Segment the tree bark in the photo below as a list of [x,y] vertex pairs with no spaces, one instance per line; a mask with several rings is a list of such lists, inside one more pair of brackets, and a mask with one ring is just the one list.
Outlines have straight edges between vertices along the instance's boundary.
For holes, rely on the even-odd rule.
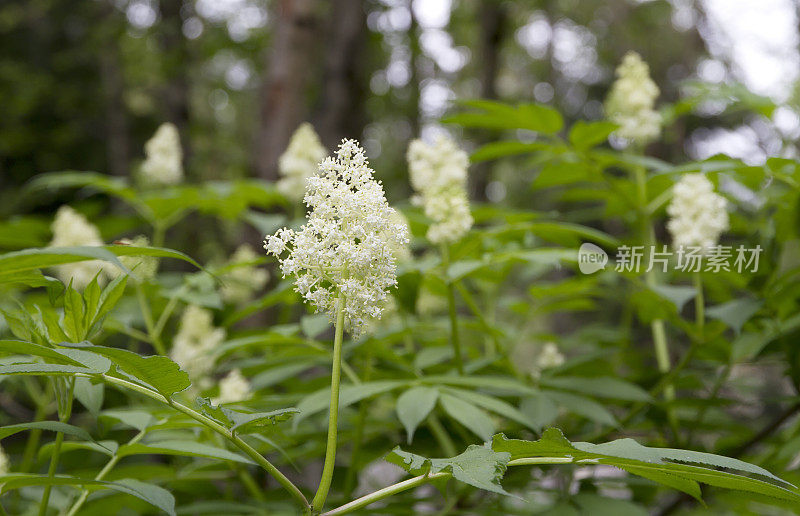
[[258,176],[264,179],[273,180],[277,178],[277,160],[287,145],[292,133],[308,114],[308,86],[316,61],[315,57],[318,41],[316,10],[317,0],[278,0],[273,40],[265,79],[262,88],[262,102],[259,129],[257,134],[255,164]]
[[334,149],[343,138],[360,138],[365,122],[363,103],[365,92],[365,81],[363,71],[363,52],[365,45],[366,15],[361,0],[332,0],[330,4],[329,25],[327,33],[320,96],[314,121],[323,144],[329,149]]
[[[479,73],[481,88],[481,97],[485,99],[497,99],[496,79],[500,64],[500,52],[506,28],[507,20],[506,6],[495,0],[482,0],[479,9],[480,31],[480,40],[479,53],[481,65]],[[491,171],[491,167],[488,161],[474,165],[472,176],[473,194],[476,199],[486,200],[486,189]],[[479,138],[479,143],[487,143],[487,138]]]
[[189,52],[183,32],[183,17],[181,11],[189,5],[180,0],[163,0],[159,2],[161,18],[159,40],[164,58],[164,74],[166,81],[163,91],[163,97],[166,120],[173,123],[179,130],[183,152],[184,167],[191,161],[192,150],[188,134],[190,117],[189,94],[189,83],[187,73],[189,62]]

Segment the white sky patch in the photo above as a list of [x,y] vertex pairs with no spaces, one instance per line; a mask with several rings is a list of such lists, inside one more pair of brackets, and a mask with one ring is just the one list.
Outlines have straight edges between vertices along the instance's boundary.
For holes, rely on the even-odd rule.
[[778,100],[786,100],[791,84],[797,79],[800,66],[800,56],[798,52],[798,22],[793,0],[703,0],[710,19],[710,33],[705,35],[712,53],[729,58],[734,67],[734,71],[745,84],[756,93],[770,96]]

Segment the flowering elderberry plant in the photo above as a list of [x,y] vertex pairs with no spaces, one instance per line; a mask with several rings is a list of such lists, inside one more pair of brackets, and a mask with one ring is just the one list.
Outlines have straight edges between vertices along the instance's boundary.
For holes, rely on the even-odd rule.
[[333,157],[326,158],[319,166],[319,174],[308,178],[304,201],[309,209],[307,223],[297,231],[285,228],[266,238],[264,244],[267,253],[278,258],[283,276],[295,276],[296,290],[319,311],[328,313],[332,320],[336,317],[337,303],[341,302],[346,329],[355,335],[359,335],[370,321],[380,318],[387,298],[387,289],[396,284],[396,259],[392,250],[408,242],[408,230],[395,216],[395,212],[387,203],[381,183],[375,180],[364,151],[355,140],[344,140]]

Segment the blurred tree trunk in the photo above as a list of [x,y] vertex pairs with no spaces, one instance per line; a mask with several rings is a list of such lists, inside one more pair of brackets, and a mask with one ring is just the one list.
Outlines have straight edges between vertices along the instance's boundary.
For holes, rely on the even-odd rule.
[[103,91],[104,107],[104,121],[106,149],[108,169],[111,174],[117,176],[125,176],[129,175],[130,151],[130,137],[127,112],[124,100],[124,82],[118,44],[119,39],[124,34],[125,20],[121,13],[117,11],[109,1],[102,1],[98,3],[100,11],[99,16],[100,40],[98,60]]
[[183,32],[183,17],[182,10],[190,8],[189,4],[179,0],[160,0],[159,5],[161,18],[159,40],[163,54],[164,64],[164,75],[166,82],[163,93],[166,120],[175,124],[179,131],[184,154],[184,166],[190,162],[192,153],[188,131],[190,118],[188,68],[190,60],[188,48]]
[[419,38],[419,24],[413,8],[413,0],[408,0],[408,8],[411,19],[408,31],[408,35],[410,58],[410,72],[409,85],[410,89],[409,102],[409,118],[411,129],[411,138],[419,138],[421,129],[420,118],[420,106],[421,88],[420,65],[419,61],[421,54],[421,48]]
[[324,145],[329,149],[334,149],[343,138],[360,138],[365,122],[364,105],[366,90],[363,70],[366,28],[366,14],[361,0],[331,0],[330,5],[329,19],[324,57],[320,96],[314,120],[316,128]]
[[262,90],[260,121],[255,148],[255,164],[258,176],[264,179],[273,180],[277,177],[277,160],[287,145],[292,133],[308,114],[308,88],[311,76],[317,62],[316,56],[318,39],[316,10],[317,0],[278,0],[276,9],[271,51]]
[[[495,0],[482,0],[479,7],[480,41],[478,52],[481,65],[479,72],[481,91],[481,97],[485,99],[497,99],[496,78],[498,74],[500,63],[500,53],[506,30],[507,20],[506,6]],[[489,161],[473,165],[473,194],[477,200],[486,200],[486,189],[491,171],[491,167]],[[479,144],[488,143],[485,135],[479,139]]]

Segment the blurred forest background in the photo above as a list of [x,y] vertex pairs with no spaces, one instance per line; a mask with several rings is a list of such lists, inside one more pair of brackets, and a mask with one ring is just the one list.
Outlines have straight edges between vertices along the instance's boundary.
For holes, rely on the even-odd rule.
[[[143,144],[163,121],[171,121],[180,129],[189,181],[244,177],[276,178],[276,160],[301,121],[311,121],[330,150],[345,136],[362,140],[392,203],[409,195],[405,154],[409,139],[441,130],[440,118],[453,108],[455,99],[481,98],[539,102],[556,106],[568,120],[603,118],[602,104],[621,56],[632,49],[649,62],[670,131],[647,152],[675,162],[724,152],[754,163],[769,155],[794,155],[800,123],[796,85],[800,64],[798,34],[800,3],[794,0],[462,0],[8,0],[0,3],[0,216],[42,213],[42,225],[1,244],[8,248],[47,244],[50,212],[61,203],[74,200],[74,194],[32,199],[19,193],[24,183],[40,172],[83,169],[125,177],[143,160]],[[535,162],[506,160],[471,167],[472,199],[526,207],[548,204],[528,189]],[[460,135],[469,150],[493,135],[473,131]]]

